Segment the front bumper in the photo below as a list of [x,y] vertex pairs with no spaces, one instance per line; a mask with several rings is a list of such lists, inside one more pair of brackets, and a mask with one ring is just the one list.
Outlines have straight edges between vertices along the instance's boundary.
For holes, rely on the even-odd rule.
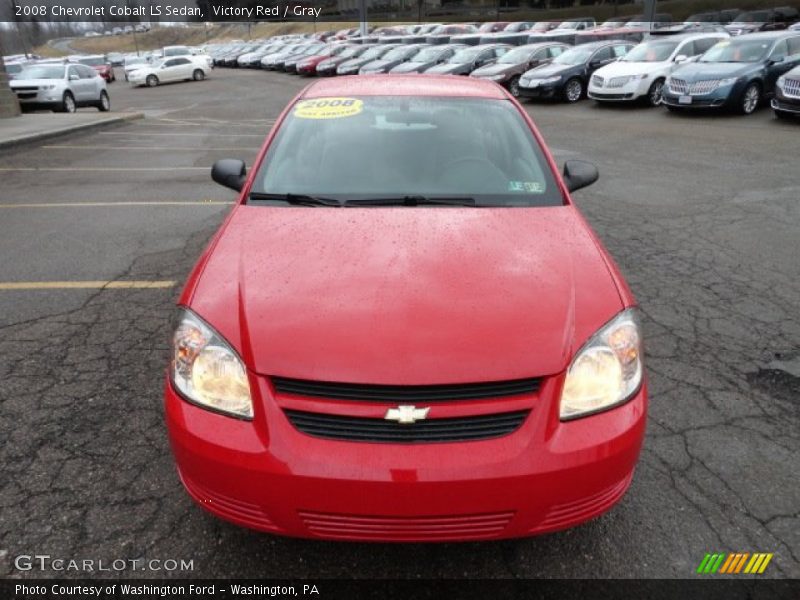
[[655,79],[651,78],[630,82],[620,87],[611,88],[609,87],[599,87],[590,82],[587,91],[587,96],[591,99],[599,101],[632,101],[646,96],[649,92],[650,87]]
[[[165,391],[166,423],[180,478],[191,497],[202,507],[221,518],[243,526],[277,534],[310,538],[381,541],[435,541],[495,539],[528,536],[571,527],[604,513],[621,499],[630,484],[644,436],[647,399],[646,384],[630,402],[607,412],[563,423],[559,421],[553,400],[560,392],[562,377],[546,378],[539,391],[526,398],[532,410],[523,425],[510,435],[481,441],[411,444],[369,443],[322,439],[303,434],[289,422],[267,378],[251,375],[255,414],[254,421],[239,420],[206,411],[181,399],[167,380]],[[367,409],[387,410],[373,405]]]
[[526,87],[520,80],[519,90],[520,96],[527,98],[544,99],[552,99],[561,96],[562,82],[543,84],[532,87]]
[[36,110],[51,110],[61,107],[65,90],[61,89],[47,90],[40,89],[37,91],[15,91],[18,100],[21,108]]
[[[708,93],[704,94],[683,95],[675,92],[667,85],[664,86],[662,93],[662,103],[670,106],[688,109],[721,108],[728,108],[741,93],[744,84],[736,83],[718,88]],[[682,98],[688,98],[692,99],[690,103],[686,103]]]
[[776,87],[776,94],[771,102],[771,106],[775,112],[789,113],[797,115],[800,115],[800,98],[786,96],[779,87]]

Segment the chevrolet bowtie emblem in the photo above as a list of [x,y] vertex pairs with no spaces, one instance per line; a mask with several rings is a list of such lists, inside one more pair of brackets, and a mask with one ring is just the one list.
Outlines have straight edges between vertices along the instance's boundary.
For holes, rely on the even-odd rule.
[[413,405],[401,405],[396,408],[389,409],[386,413],[385,420],[392,420],[402,424],[412,424],[419,420],[423,420],[427,418],[430,407],[422,408],[417,408]]

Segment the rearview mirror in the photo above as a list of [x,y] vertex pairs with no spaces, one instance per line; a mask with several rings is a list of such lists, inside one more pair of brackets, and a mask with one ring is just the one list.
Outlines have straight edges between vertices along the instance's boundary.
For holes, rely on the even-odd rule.
[[677,56],[676,56],[673,62],[680,63],[684,62],[688,60],[688,59],[687,55],[681,54]]
[[596,182],[599,177],[599,173],[595,165],[586,161],[576,160],[570,160],[565,163],[563,171],[563,179],[569,191],[572,192],[586,187]]
[[222,159],[215,162],[212,168],[211,174],[212,180],[221,185],[237,191],[241,191],[246,180],[246,167],[243,161],[236,159]]

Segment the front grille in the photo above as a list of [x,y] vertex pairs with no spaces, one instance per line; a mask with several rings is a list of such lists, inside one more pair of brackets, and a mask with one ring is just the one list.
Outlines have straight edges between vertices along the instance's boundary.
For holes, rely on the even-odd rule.
[[307,529],[314,534],[328,538],[357,539],[371,540],[442,541],[468,538],[473,539],[490,538],[500,535],[507,527],[515,515],[513,511],[467,515],[453,515],[408,517],[334,514],[308,511],[299,511],[299,515]]
[[279,377],[272,377],[273,385],[278,393],[341,400],[353,400],[383,402],[396,404],[403,402],[430,402],[487,399],[529,394],[538,391],[540,383],[539,378],[531,378],[506,381],[463,384],[425,385],[414,385],[410,386],[358,384],[302,380]]
[[421,421],[411,424],[401,424],[380,418],[370,418],[346,416],[291,410],[284,411],[292,424],[301,432],[315,437],[347,441],[413,443],[476,441],[499,437],[510,434],[521,426],[528,414],[529,410],[486,415],[433,419]]
[[627,77],[619,77],[613,78],[608,81],[607,88],[620,88],[625,86],[628,82],[630,78],[626,76]]
[[38,93],[38,87],[34,86],[19,86],[12,89],[19,99],[29,99],[36,98]]
[[800,98],[800,80],[790,79],[786,79],[783,88],[784,94],[788,97],[796,98]]
[[603,87],[604,83],[604,78],[600,76],[596,75],[595,74],[592,78],[592,84],[597,87]]
[[700,95],[707,94],[713,91],[719,86],[720,80],[703,80],[691,83],[687,83],[685,80],[672,78],[669,84],[671,90],[675,93],[685,95]]

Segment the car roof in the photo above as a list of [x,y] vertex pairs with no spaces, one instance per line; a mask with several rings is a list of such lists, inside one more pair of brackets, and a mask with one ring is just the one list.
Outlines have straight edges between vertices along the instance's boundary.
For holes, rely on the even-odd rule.
[[643,40],[643,42],[656,41],[670,41],[681,42],[697,38],[714,37],[726,38],[731,37],[723,31],[710,31],[706,32],[691,32],[659,37],[653,37]]
[[788,37],[794,37],[798,35],[798,31],[792,31],[783,30],[777,31],[758,32],[741,35],[732,39],[751,39],[776,40],[782,39]]
[[302,92],[301,98],[311,98],[353,96],[404,96],[435,97],[439,96],[496,99],[507,99],[504,90],[494,83],[486,80],[445,75],[441,76],[427,76],[391,74],[392,75],[348,76],[321,80],[313,83]]

